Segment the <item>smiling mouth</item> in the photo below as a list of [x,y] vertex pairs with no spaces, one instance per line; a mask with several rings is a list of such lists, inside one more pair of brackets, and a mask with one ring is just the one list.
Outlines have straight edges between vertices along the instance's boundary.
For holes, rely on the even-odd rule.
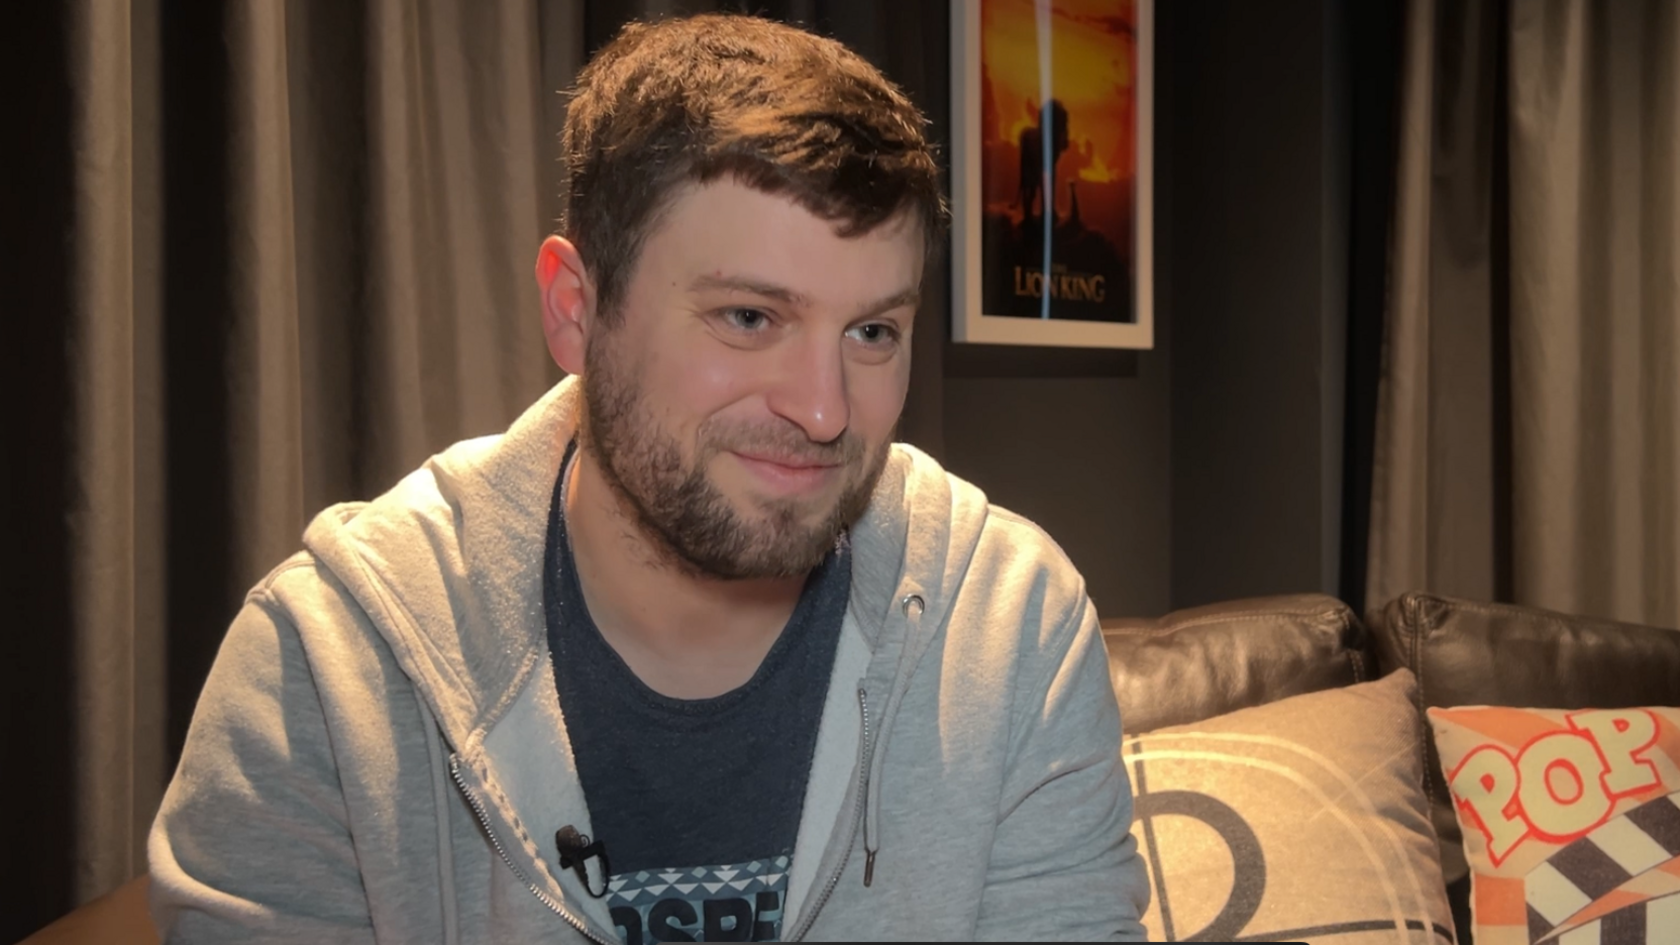
[[737,451],[736,456],[756,462],[795,470],[836,468],[840,463],[808,459],[777,456],[768,454],[757,454]]
[[823,485],[840,467],[839,463],[824,462],[800,458],[768,456],[734,452],[733,456],[750,472],[763,483],[778,491],[806,491]]

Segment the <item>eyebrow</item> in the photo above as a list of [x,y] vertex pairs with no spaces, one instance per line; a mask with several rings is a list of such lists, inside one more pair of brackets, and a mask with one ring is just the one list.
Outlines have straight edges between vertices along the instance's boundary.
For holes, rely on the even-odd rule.
[[[720,290],[735,291],[772,299],[797,308],[809,307],[810,299],[804,295],[786,287],[741,276],[717,276],[704,274],[695,278],[690,285],[691,290]],[[919,303],[920,295],[918,288],[912,287],[863,307],[860,317],[868,318],[905,306],[914,306]]]

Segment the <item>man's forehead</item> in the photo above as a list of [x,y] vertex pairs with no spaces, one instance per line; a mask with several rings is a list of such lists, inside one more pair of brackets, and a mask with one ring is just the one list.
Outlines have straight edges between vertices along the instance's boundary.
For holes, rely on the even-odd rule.
[[[732,292],[778,300],[794,308],[812,308],[817,301],[794,287],[749,275],[730,275],[720,271],[704,272],[689,280],[688,289],[692,292]],[[862,304],[860,308],[869,314],[879,314],[904,307],[916,307],[920,300],[919,286],[912,285],[896,289],[889,294]]]
[[926,226],[917,207],[910,202],[866,231],[852,232],[853,221],[845,217],[831,218],[820,216],[790,192],[761,189],[729,174],[712,180],[687,182],[676,187],[651,216],[648,231],[650,239],[670,224],[675,216],[698,215],[704,218],[721,210],[740,210],[759,215],[786,214],[802,216],[825,227],[835,238],[848,240],[865,239],[895,240],[902,239],[920,244],[925,234]]
[[667,207],[644,247],[644,261],[656,256],[664,271],[657,275],[694,291],[732,289],[783,299],[792,304],[811,304],[817,296],[851,288],[841,279],[848,267],[869,269],[868,288],[900,294],[919,285],[925,254],[920,217],[909,207],[865,232],[846,234],[846,222],[820,218],[788,195],[765,192],[729,180],[690,186]]

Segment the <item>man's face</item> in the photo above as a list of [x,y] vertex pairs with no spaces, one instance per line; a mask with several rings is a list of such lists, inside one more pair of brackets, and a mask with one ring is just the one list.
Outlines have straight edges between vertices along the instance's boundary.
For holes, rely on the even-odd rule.
[[920,227],[908,214],[860,237],[840,238],[833,226],[784,197],[768,195],[727,180],[687,189],[675,199],[646,241],[615,317],[594,320],[587,342],[583,383],[587,408],[583,443],[651,540],[691,573],[720,578],[792,577],[810,570],[865,508],[885,462],[909,382],[909,338],[923,262]]

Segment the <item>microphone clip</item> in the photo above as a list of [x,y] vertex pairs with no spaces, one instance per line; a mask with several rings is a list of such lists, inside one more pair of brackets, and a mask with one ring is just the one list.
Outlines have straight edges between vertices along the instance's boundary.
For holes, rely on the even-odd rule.
[[[569,869],[574,871],[587,892],[594,898],[602,898],[607,894],[610,875],[609,861],[603,844],[597,840],[593,841],[586,835],[582,834],[572,825],[568,824],[556,830],[556,841],[559,865],[563,871]],[[601,883],[599,892],[592,887],[585,862],[592,857],[600,860]]]

